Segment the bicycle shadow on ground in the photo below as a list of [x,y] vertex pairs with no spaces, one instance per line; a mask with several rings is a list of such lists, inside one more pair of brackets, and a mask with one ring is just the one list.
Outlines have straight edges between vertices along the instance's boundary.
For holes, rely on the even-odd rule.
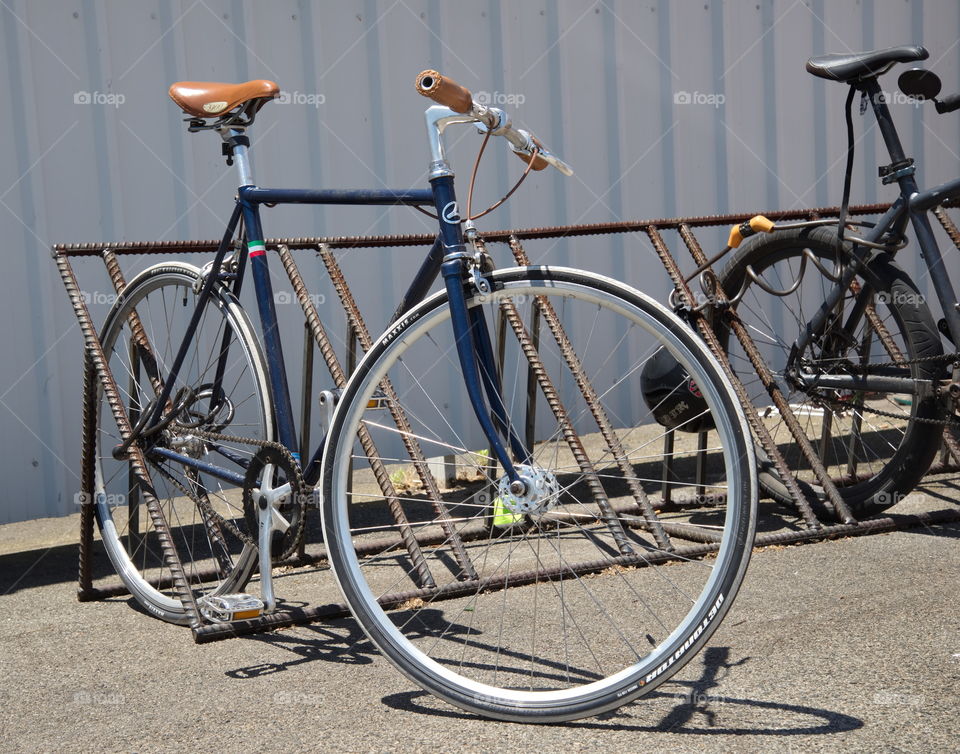
[[[728,671],[749,661],[748,656],[731,663],[729,647],[707,647],[695,663],[702,662],[702,674],[697,680],[670,681],[658,690],[629,705],[592,718],[556,724],[567,728],[589,730],[710,735],[722,734],[735,736],[752,735],[791,736],[844,733],[863,727],[864,722],[858,718],[838,712],[815,707],[725,696],[717,692],[720,682]],[[396,710],[454,719],[483,719],[475,714],[458,711],[420,689],[382,697],[383,703]],[[749,725],[727,720],[733,717],[736,721],[743,717],[761,720],[757,724]],[[639,718],[650,719],[647,723],[633,722]],[[796,724],[784,722],[796,718]],[[769,727],[762,724],[768,717]],[[664,691],[673,687],[676,691]]]
[[352,618],[344,618],[298,627],[314,633],[312,638],[289,632],[281,632],[243,637],[239,640],[260,642],[289,652],[294,656],[287,661],[278,663],[264,663],[225,671],[225,676],[238,680],[256,678],[285,671],[302,664],[315,661],[322,661],[361,665],[370,664],[379,653]]
[[[405,624],[408,637],[415,641],[425,638],[441,638],[455,651],[471,648],[486,652],[488,656],[496,655],[498,664],[496,670],[501,673],[525,676],[533,665],[537,666],[538,678],[562,685],[572,676],[582,683],[600,680],[601,676],[590,670],[572,667],[569,663],[549,660],[507,647],[494,648],[481,641],[475,628],[447,621],[442,610],[427,608],[420,608],[407,614],[406,621],[399,612],[396,619]],[[378,652],[351,617],[301,627],[317,634],[317,639],[291,633],[277,633],[253,636],[249,638],[295,653],[296,657],[284,663],[267,663],[225,671],[228,677],[242,679],[280,672],[306,662],[322,660],[355,664],[369,664]],[[487,672],[495,669],[486,663],[464,661],[461,657],[459,664]]]
[[[843,733],[861,728],[865,724],[858,718],[828,709],[756,699],[730,697],[722,693],[722,682],[735,669],[750,662],[749,656],[733,660],[731,647],[710,646],[689,667],[701,666],[700,676],[693,680],[672,681],[635,703],[593,718],[561,724],[567,727],[591,730],[639,732],[669,732],[683,734],[705,734],[791,736]],[[260,664],[228,670],[225,675],[238,681],[279,673],[316,660],[362,665],[372,663],[378,652],[351,618],[304,626],[315,636],[281,632],[245,638],[288,651],[294,656],[286,662]],[[382,696],[382,703],[395,710],[453,719],[484,719],[471,713],[459,711],[420,689]]]
[[[953,507],[957,507],[960,502],[960,476],[954,473],[926,476],[910,494],[918,495],[925,500],[934,500],[946,503]],[[893,507],[894,512],[898,509]]]

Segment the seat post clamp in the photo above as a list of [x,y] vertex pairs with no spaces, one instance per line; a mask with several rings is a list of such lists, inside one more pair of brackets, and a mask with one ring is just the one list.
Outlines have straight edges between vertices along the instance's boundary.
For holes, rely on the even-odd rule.
[[884,185],[890,184],[904,177],[915,174],[915,167],[913,158],[907,158],[892,164],[885,166],[880,166],[878,170],[879,175]]
[[223,139],[221,146],[222,155],[226,158],[226,162],[227,166],[233,166],[233,151],[236,146],[241,145],[246,147],[250,147],[250,140],[245,134],[225,133],[221,131],[221,135]]

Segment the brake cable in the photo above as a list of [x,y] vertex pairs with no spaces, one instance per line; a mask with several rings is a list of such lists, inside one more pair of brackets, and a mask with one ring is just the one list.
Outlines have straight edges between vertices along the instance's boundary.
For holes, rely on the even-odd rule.
[[840,257],[845,238],[845,224],[848,211],[853,169],[854,164],[855,144],[852,115],[852,106],[854,97],[857,91],[856,86],[851,86],[849,90],[845,105],[845,115],[848,144],[843,193],[838,222],[838,243],[835,261],[836,265],[835,270],[840,268]]

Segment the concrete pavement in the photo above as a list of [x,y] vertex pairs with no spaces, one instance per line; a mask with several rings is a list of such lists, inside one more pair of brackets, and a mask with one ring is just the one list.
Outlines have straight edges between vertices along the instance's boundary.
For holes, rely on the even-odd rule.
[[[133,608],[127,597],[80,605],[75,598],[75,522],[58,519],[0,527],[0,633],[3,637],[0,746],[5,751],[145,751],[187,749],[361,751],[503,751],[533,748],[545,751],[860,751],[955,751],[960,749],[960,635],[957,616],[960,576],[960,523],[793,547],[771,547],[756,552],[737,602],[706,650],[652,696],[604,717],[555,726],[535,727],[482,720],[449,707],[413,687],[373,650],[352,621],[346,620],[197,646],[187,630],[157,622]],[[895,511],[934,510],[957,504],[959,478],[941,477],[901,503]],[[310,600],[311,585],[332,577],[325,569],[300,570],[278,580],[277,590],[291,601]],[[782,510],[764,503],[761,530],[783,524]]]

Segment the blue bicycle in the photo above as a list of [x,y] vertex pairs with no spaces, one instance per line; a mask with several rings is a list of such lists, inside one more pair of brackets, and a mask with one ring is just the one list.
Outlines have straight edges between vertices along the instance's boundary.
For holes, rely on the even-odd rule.
[[[169,94],[188,116],[189,131],[216,131],[240,178],[235,205],[218,250],[203,269],[175,261],[153,265],[130,280],[100,331],[102,347],[122,391],[123,409],[99,395],[95,508],[102,538],[121,579],[147,611],[167,621],[186,622],[185,592],[207,621],[234,621],[276,609],[270,566],[292,552],[302,534],[305,505],[322,505],[325,551],[347,603],[370,638],[398,668],[423,687],[465,709],[504,719],[550,721],[596,714],[638,697],[668,679],[700,649],[729,608],[747,567],[754,530],[756,495],[752,442],[726,373],[695,334],[668,309],[616,280],[573,269],[537,265],[496,270],[467,210],[461,214],[444,148],[445,128],[472,123],[484,137],[503,136],[531,169],[570,169],[500,110],[475,103],[469,91],[432,70],[417,78],[417,90],[437,103],[426,110],[431,187],[413,190],[301,190],[260,188],[252,180],[246,132],[278,88],[273,82],[173,84]],[[360,341],[366,352],[349,381],[319,392],[325,407],[335,406],[320,447],[301,459],[269,271],[259,208],[279,203],[409,205],[436,214],[438,235],[385,333]],[[678,429],[664,463],[664,428],[655,420],[665,404],[683,413]],[[654,387],[640,384],[645,365],[662,352],[674,358]],[[259,336],[238,298],[248,276],[252,276],[260,324]],[[174,575],[162,550],[175,546],[187,583]],[[308,297],[296,292],[314,328],[324,328]],[[241,592],[259,564],[261,597]],[[349,311],[357,311],[344,285],[339,291]],[[137,468],[138,457],[150,472],[147,486]],[[427,295],[439,275],[444,288]],[[126,411],[129,431],[116,418]],[[339,374],[332,352],[326,362]]]

